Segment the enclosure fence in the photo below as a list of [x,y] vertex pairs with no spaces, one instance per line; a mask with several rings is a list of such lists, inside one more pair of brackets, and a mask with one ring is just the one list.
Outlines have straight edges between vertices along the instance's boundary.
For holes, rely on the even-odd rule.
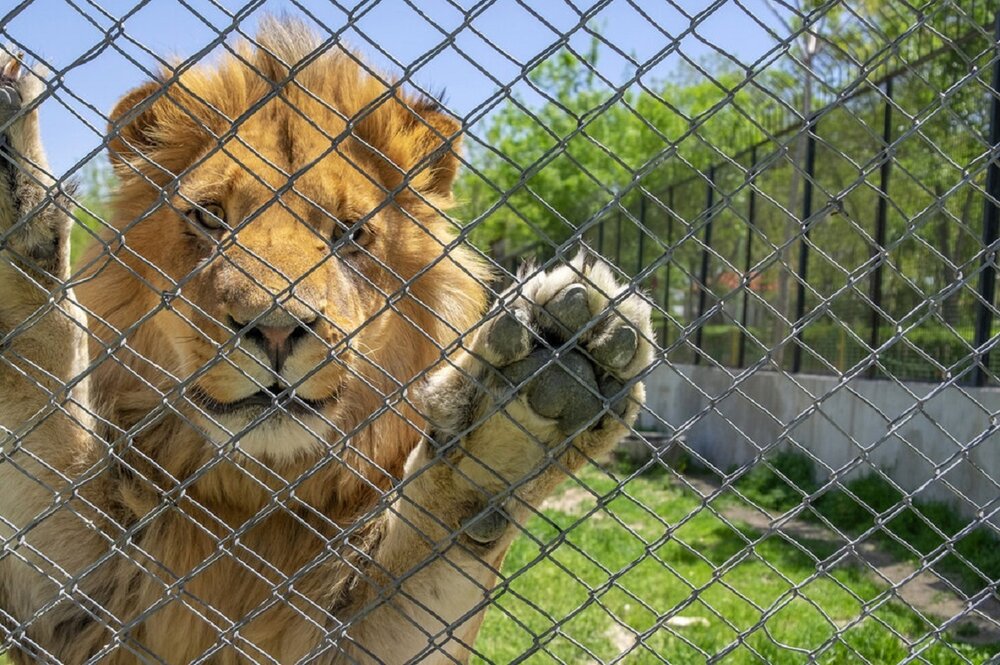
[[[478,2],[166,3],[216,36],[175,61],[143,43],[130,26],[155,4],[20,0],[0,15],[0,663],[558,662],[563,663],[982,663],[1000,660],[1000,356],[994,322],[1000,223],[1000,14],[994,1],[717,0],[700,2]],[[46,164],[34,141],[37,114],[57,105],[102,136],[62,174]],[[72,84],[72,74],[111,53],[150,80],[108,113]],[[30,35],[53,5],[101,37],[71,60],[54,62]],[[459,109],[436,97],[421,69],[446,55],[487,82],[483,98]],[[434,37],[427,51],[403,59],[372,30],[385,9]],[[532,29],[547,35],[537,53],[515,48]],[[41,143],[53,153],[64,139],[41,124]],[[751,57],[739,40],[764,44]]]

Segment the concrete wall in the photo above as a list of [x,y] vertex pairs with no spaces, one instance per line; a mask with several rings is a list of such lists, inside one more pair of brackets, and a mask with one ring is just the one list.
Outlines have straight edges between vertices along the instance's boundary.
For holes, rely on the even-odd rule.
[[686,436],[687,446],[723,471],[751,462],[762,454],[798,445],[819,459],[819,471],[825,475],[857,466],[853,473],[870,471],[869,463],[882,468],[906,491],[920,490],[919,497],[947,501],[971,518],[982,509],[997,524],[1000,520],[1000,476],[1000,388],[942,387],[932,383],[904,383],[858,379],[845,383],[835,377],[800,375],[790,377],[772,372],[757,371],[740,380],[737,372],[700,366],[661,366],[646,380],[649,412],[641,415],[640,428],[679,430]]

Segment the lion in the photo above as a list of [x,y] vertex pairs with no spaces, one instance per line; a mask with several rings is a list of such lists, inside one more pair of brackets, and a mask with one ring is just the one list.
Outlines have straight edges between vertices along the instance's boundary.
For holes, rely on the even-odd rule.
[[491,293],[492,272],[447,213],[460,160],[461,124],[430,99],[377,72],[334,41],[321,39],[294,19],[272,19],[218,60],[177,63],[123,97],[110,114],[107,145],[117,181],[107,226],[76,269],[69,264],[72,195],[49,175],[36,112],[46,87],[40,75],[9,53],[0,59],[0,643],[15,663],[342,663],[467,662],[508,548],[523,524],[563,479],[620,441],[643,404],[642,374],[652,361],[650,306],[605,264],[584,254],[546,270],[528,267],[507,291]]

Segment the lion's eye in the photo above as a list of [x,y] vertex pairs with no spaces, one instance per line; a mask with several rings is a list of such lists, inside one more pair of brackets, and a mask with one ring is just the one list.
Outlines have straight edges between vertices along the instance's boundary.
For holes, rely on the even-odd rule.
[[367,247],[374,238],[374,235],[370,227],[366,224],[363,224],[354,228],[351,233],[351,239],[352,243],[360,247]]
[[215,231],[226,227],[226,217],[224,208],[221,205],[212,203],[206,203],[192,209],[187,213],[189,218],[207,230]]
[[343,229],[343,234],[340,240],[344,251],[351,252],[368,246],[374,238],[374,234],[368,223],[359,223],[355,221],[353,222],[343,222],[345,229]]

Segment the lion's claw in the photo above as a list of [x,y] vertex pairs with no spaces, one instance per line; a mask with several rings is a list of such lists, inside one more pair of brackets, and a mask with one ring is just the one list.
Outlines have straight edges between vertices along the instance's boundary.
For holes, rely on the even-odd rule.
[[24,71],[20,63],[21,53],[17,56],[0,51],[0,127],[8,124],[20,111],[24,103],[24,98],[19,88]]

